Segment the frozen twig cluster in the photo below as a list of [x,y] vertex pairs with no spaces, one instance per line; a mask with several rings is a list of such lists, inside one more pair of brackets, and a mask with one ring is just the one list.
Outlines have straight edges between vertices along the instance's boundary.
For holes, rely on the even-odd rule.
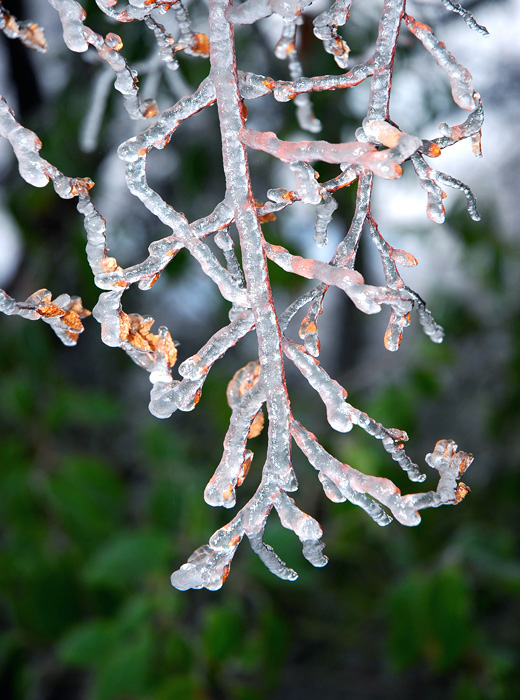
[[[195,408],[212,365],[249,333],[256,334],[259,355],[234,375],[226,393],[232,412],[220,462],[204,493],[208,504],[232,508],[253,459],[249,441],[261,432],[267,415],[268,449],[256,491],[248,502],[171,576],[174,587],[219,589],[226,577],[234,554],[244,535],[266,566],[279,577],[292,580],[297,576],[262,539],[267,519],[274,507],[284,527],[293,530],[302,543],[304,556],[316,567],[326,564],[318,521],[300,510],[289,493],[298,490],[291,455],[293,441],[316,470],[326,495],[335,502],[348,500],[364,509],[381,526],[393,518],[408,526],[420,522],[419,509],[459,502],[469,490],[459,479],[473,459],[448,440],[440,440],[425,462],[439,473],[435,491],[403,495],[390,480],[363,474],[329,454],[310,431],[293,416],[285,379],[286,362],[294,365],[320,397],[332,429],[347,433],[355,424],[375,438],[414,483],[427,478],[403,449],[408,436],[402,431],[385,427],[347,402],[347,391],[321,367],[318,322],[326,292],[332,286],[342,289],[359,310],[371,315],[389,306],[389,319],[383,342],[388,350],[396,351],[414,310],[425,333],[435,342],[442,342],[443,332],[420,297],[403,282],[399,268],[418,264],[410,253],[392,247],[380,231],[371,208],[372,189],[376,178],[398,179],[409,160],[427,194],[426,214],[435,224],[444,221],[445,187],[463,191],[471,219],[479,219],[473,194],[467,185],[432,167],[428,161],[459,140],[469,138],[479,157],[483,109],[468,70],[458,62],[428,26],[407,14],[406,0],[383,0],[376,46],[367,60],[348,68],[350,49],[338,32],[349,18],[352,0],[337,0],[313,20],[314,32],[340,72],[305,78],[298,56],[296,34],[302,12],[311,6],[311,0],[251,0],[233,6],[228,0],[209,0],[209,36],[194,31],[182,0],[132,0],[116,8],[117,0],[95,0],[100,11],[117,23],[142,22],[155,38],[159,61],[169,70],[176,70],[178,51],[209,61],[209,73],[193,92],[159,114],[155,101],[141,101],[135,72],[122,56],[123,42],[118,34],[101,35],[88,27],[85,10],[77,0],[47,0],[59,14],[67,48],[80,53],[92,46],[111,71],[131,119],[147,118],[152,123],[120,145],[118,155],[125,162],[127,187],[171,233],[150,245],[148,258],[124,269],[106,250],[107,223],[92,203],[90,179],[67,177],[39,155],[41,144],[36,135],[19,124],[3,98],[0,102],[0,134],[11,142],[23,179],[41,188],[50,180],[60,198],[76,198],[87,236],[87,256],[96,284],[102,291],[93,312],[106,345],[120,347],[151,374],[150,412],[160,418]],[[177,348],[165,326],[152,333],[153,318],[123,312],[122,295],[135,283],[141,291],[149,289],[182,248],[186,248],[229,303],[229,323],[216,332],[195,355],[183,359],[174,378]],[[226,188],[222,200],[211,213],[191,222],[153,189],[147,179],[148,155],[167,146],[182,122],[215,104],[218,112]],[[390,119],[389,104],[396,48],[401,28],[411,32],[446,73],[456,105],[470,114],[460,125],[441,124],[439,137],[429,140],[404,132]],[[350,88],[363,81],[371,81],[366,116],[350,143],[331,143],[325,140],[283,141],[274,132],[248,129],[245,102],[269,95],[279,102],[294,101],[300,127],[314,134],[322,129],[311,105],[312,93]],[[266,240],[261,225],[295,202],[303,202],[314,209],[316,245],[326,245],[328,227],[337,205],[334,194],[345,186],[356,186],[356,206],[351,225],[328,263],[298,256]],[[288,62],[289,81],[237,69],[234,32],[276,13],[283,19],[283,30],[274,52]],[[81,319],[88,314],[78,298],[63,294],[53,301],[48,290],[40,290],[21,303],[1,292],[0,311],[48,322],[65,344],[74,344],[83,328]],[[252,191],[247,150],[262,150],[289,167],[294,176],[294,190],[268,189],[259,205]],[[274,306],[267,261],[308,280],[317,284],[283,311]],[[43,52],[48,48],[42,31],[35,23],[18,21],[0,5],[0,27],[7,35]],[[356,257],[363,232],[371,239],[381,258],[385,285],[368,285],[356,268]],[[441,0],[443,7],[460,15],[470,28],[487,33],[461,5]],[[323,183],[313,165],[317,160],[338,165],[338,174]],[[286,334],[289,323],[301,309],[306,309],[297,342]],[[176,19],[177,37],[160,22],[167,13]],[[219,254],[206,243],[212,236]]]

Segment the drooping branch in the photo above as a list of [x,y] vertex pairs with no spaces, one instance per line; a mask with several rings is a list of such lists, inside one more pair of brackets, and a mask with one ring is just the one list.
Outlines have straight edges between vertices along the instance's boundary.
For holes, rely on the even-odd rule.
[[[314,34],[344,73],[304,77],[297,44],[299,16],[310,3],[306,0],[250,0],[235,6],[228,0],[209,0],[209,38],[193,29],[187,8],[178,0],[132,0],[118,5],[112,0],[95,0],[98,7],[113,23],[141,23],[153,35],[156,54],[148,58],[145,72],[179,68],[178,52],[210,62],[209,74],[187,95],[159,113],[154,102],[140,103],[136,74],[123,56],[123,40],[115,33],[99,34],[88,27],[84,9],[76,0],[48,0],[60,16],[65,44],[80,54],[92,46],[107,65],[100,76],[83,141],[93,144],[105,111],[109,74],[113,76],[130,118],[153,117],[153,122],[122,142],[117,154],[124,161],[127,187],[155,219],[170,228],[169,234],[149,244],[147,258],[124,268],[107,251],[108,224],[96,208],[89,192],[93,184],[88,178],[70,178],[40,156],[41,143],[36,135],[18,123],[4,100],[0,100],[0,134],[11,143],[23,179],[40,188],[51,180],[57,194],[64,199],[76,198],[87,236],[86,253],[97,286],[102,292],[93,310],[106,345],[120,348],[151,376],[150,411],[159,418],[196,408],[212,366],[248,334],[256,336],[258,355],[235,373],[226,390],[231,414],[220,461],[205,490],[205,501],[214,506],[234,507],[254,456],[251,441],[264,430],[264,405],[267,419],[267,455],[252,498],[171,576],[175,587],[219,589],[228,574],[234,553],[245,535],[258,556],[274,574],[289,581],[298,577],[263,540],[267,519],[276,510],[282,524],[300,538],[304,557],[315,567],[325,565],[321,527],[313,517],[303,512],[288,494],[298,489],[290,452],[292,439],[318,473],[326,495],[336,502],[347,500],[361,507],[381,526],[395,518],[406,526],[419,523],[419,509],[459,502],[469,490],[459,479],[473,458],[450,441],[441,439],[425,461],[440,474],[436,490],[404,495],[389,479],[365,475],[329,454],[309,430],[294,418],[285,379],[285,362],[294,365],[322,402],[331,427],[344,433],[356,426],[374,438],[414,483],[426,477],[405,451],[406,432],[386,427],[347,401],[347,391],[321,367],[318,322],[328,288],[341,288],[358,309],[371,315],[390,305],[390,317],[384,339],[386,349],[395,351],[415,309],[424,332],[435,342],[442,342],[443,332],[419,295],[403,283],[400,268],[418,264],[412,254],[393,247],[380,230],[372,206],[372,192],[378,177],[396,181],[407,166],[414,170],[428,197],[427,216],[439,224],[444,218],[445,187],[463,192],[471,219],[479,220],[474,195],[466,184],[433,167],[426,161],[462,139],[471,139],[474,153],[481,156],[482,101],[472,86],[470,72],[457,61],[429,27],[406,14],[406,0],[383,0],[375,48],[368,58],[346,71],[350,50],[337,31],[349,18],[352,0],[337,0],[314,19]],[[177,348],[166,326],[153,332],[153,317],[123,311],[122,296],[133,285],[148,291],[184,248],[229,306],[229,322],[213,333],[196,354],[182,360],[174,376]],[[217,106],[226,188],[214,209],[192,222],[151,185],[147,175],[151,150],[162,151],[185,121],[213,105]],[[439,136],[429,140],[402,130],[390,118],[390,99],[399,33],[403,22],[448,76],[455,104],[471,113],[460,125],[441,124]],[[366,116],[350,141],[284,140],[272,131],[257,131],[246,126],[247,102],[262,97],[284,103],[294,100],[300,127],[314,133],[321,127],[311,105],[312,93],[345,90],[371,80]],[[328,263],[299,255],[269,241],[267,224],[296,202],[309,207],[316,246],[326,246],[328,229],[338,205],[337,191],[357,182],[355,209],[350,225]],[[285,22],[274,55],[287,62],[290,80],[237,69],[234,33],[274,13]],[[0,312],[47,321],[66,344],[75,344],[87,314],[78,298],[63,294],[53,301],[48,290],[40,290],[21,303],[0,290]],[[296,185],[290,191],[276,186],[254,197],[247,149],[262,150],[290,169]],[[269,272],[271,263],[316,284],[282,310],[275,307]],[[10,16],[0,3],[0,30],[37,51],[47,48],[41,28]],[[369,284],[355,268],[363,234],[379,252],[385,286]],[[440,2],[482,35],[487,32],[467,10],[449,0]],[[336,174],[322,182],[314,163],[320,161],[339,166]],[[289,336],[290,323],[300,311],[304,313],[299,330],[302,346]],[[168,12],[174,18],[178,34],[159,19]]]

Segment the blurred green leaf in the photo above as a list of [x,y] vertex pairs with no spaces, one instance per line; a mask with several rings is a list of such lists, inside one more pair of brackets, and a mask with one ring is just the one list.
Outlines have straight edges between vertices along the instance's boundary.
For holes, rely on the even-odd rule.
[[208,696],[203,687],[199,679],[191,675],[180,674],[175,677],[169,679],[164,682],[153,695],[153,700],[186,700],[207,700]]
[[46,408],[45,417],[45,423],[49,430],[57,430],[67,425],[89,428],[96,426],[102,426],[108,429],[112,423],[120,418],[124,408],[118,400],[101,391],[82,390],[80,396],[76,387],[70,386],[61,386],[54,389],[53,395]]
[[147,688],[149,668],[153,654],[153,641],[150,633],[145,632],[132,639],[120,640],[107,654],[103,665],[96,676],[93,694],[96,700],[131,700],[145,697]]
[[2,392],[0,392],[0,410],[7,418],[10,423],[28,423],[34,417],[36,409],[37,396],[34,390],[33,380],[30,374],[25,374],[18,373],[2,378]]
[[86,564],[84,570],[84,578],[90,585],[105,586],[109,588],[126,588],[136,585],[152,575],[159,573],[162,577],[170,569],[172,556],[172,545],[171,538],[165,534],[157,531],[143,531],[117,533],[103,545]]
[[487,700],[487,695],[479,686],[478,680],[467,677],[462,677],[457,685],[455,693],[455,700]]
[[62,634],[77,619],[80,612],[80,601],[79,586],[73,569],[70,563],[59,559],[52,560],[48,559],[29,577],[14,583],[16,591],[12,591],[11,607],[17,623],[26,634],[39,640],[50,640]]
[[114,640],[114,635],[111,623],[103,620],[94,620],[74,627],[60,642],[58,646],[58,654],[63,661],[68,664],[82,667],[97,666],[105,660],[113,648]]
[[45,492],[48,503],[55,511],[63,525],[64,529],[76,544],[89,548],[102,541],[121,525],[124,505],[124,486],[119,476],[110,465],[105,464],[98,459],[73,453],[62,460],[61,466],[48,477]]
[[389,618],[389,647],[392,660],[397,668],[404,669],[421,660],[426,661],[435,671],[444,671],[456,668],[467,650],[473,633],[470,617],[471,596],[465,578],[459,569],[446,568],[429,574],[422,572],[413,572],[397,584],[389,600],[387,613]]
[[172,629],[168,631],[164,644],[164,656],[166,664],[171,674],[176,674],[187,670],[192,666],[193,658],[193,654],[185,634],[176,631]]
[[240,649],[242,642],[242,637],[244,630],[244,621],[242,616],[238,610],[231,606],[219,607],[213,606],[206,609],[202,631],[202,639],[206,656],[214,663],[221,663]]

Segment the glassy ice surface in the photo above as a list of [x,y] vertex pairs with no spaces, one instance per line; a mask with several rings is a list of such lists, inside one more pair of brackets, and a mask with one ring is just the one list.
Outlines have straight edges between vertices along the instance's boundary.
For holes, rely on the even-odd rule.
[[[219,589],[228,575],[234,554],[243,537],[273,574],[293,581],[297,576],[262,539],[272,510],[302,543],[303,556],[315,567],[326,565],[321,525],[288,494],[298,491],[291,450],[297,447],[316,471],[326,496],[335,502],[348,501],[362,508],[378,525],[385,526],[394,518],[408,527],[420,522],[420,509],[460,502],[469,489],[459,480],[473,459],[450,440],[439,440],[425,461],[439,476],[436,490],[405,495],[387,478],[367,475],[333,457],[312,433],[294,418],[285,379],[286,364],[294,365],[323,404],[331,429],[344,433],[359,427],[376,440],[412,482],[422,482],[426,476],[405,452],[406,432],[386,427],[347,402],[347,392],[320,364],[319,322],[328,288],[340,288],[361,313],[387,313],[386,349],[396,351],[415,314],[427,337],[441,343],[444,333],[419,295],[403,283],[399,269],[418,264],[412,253],[392,246],[378,226],[371,196],[381,180],[399,180],[405,167],[414,170],[427,198],[426,214],[435,224],[444,222],[446,187],[462,193],[471,219],[480,219],[470,187],[429,163],[457,142],[468,138],[479,157],[483,107],[469,72],[421,19],[408,15],[406,0],[384,0],[375,44],[363,62],[353,62],[340,28],[349,20],[352,0],[337,0],[313,19],[314,36],[330,59],[330,75],[305,76],[300,59],[298,35],[302,12],[311,4],[308,0],[249,0],[233,7],[227,0],[209,0],[209,35],[196,30],[183,3],[97,0],[97,6],[122,33],[93,31],[82,3],[71,0],[47,0],[60,19],[65,46],[77,53],[93,52],[103,63],[83,126],[82,141],[85,151],[94,149],[112,81],[129,117],[137,122],[134,135],[119,145],[118,154],[125,167],[127,189],[169,232],[149,245],[148,256],[125,268],[108,253],[110,226],[89,195],[93,184],[88,178],[69,177],[39,155],[42,145],[37,135],[21,125],[3,97],[0,101],[0,134],[12,147],[22,178],[37,188],[51,181],[59,198],[76,198],[86,235],[86,255],[100,293],[92,314],[100,324],[103,343],[123,349],[138,366],[150,373],[150,413],[161,419],[196,408],[212,366],[247,335],[255,335],[257,354],[231,378],[226,395],[232,414],[224,439],[222,455],[203,495],[209,505],[233,508],[254,456],[250,440],[265,430],[269,448],[252,498],[171,576],[175,587]],[[185,248],[229,305],[229,323],[214,331],[196,354],[177,358],[176,344],[166,326],[154,329],[154,318],[123,310],[124,293],[134,284],[143,292],[151,288],[179,252]],[[220,204],[192,222],[154,189],[147,176],[148,156],[180,138],[175,132],[184,122],[216,105],[221,133],[209,135],[221,141],[225,187]],[[455,105],[467,113],[457,125],[442,123],[434,139],[404,132],[391,120],[390,99],[398,34],[409,31],[444,72]],[[161,111],[153,98],[142,100],[135,70],[124,57],[124,27],[127,22],[140,22],[156,43],[156,53],[146,64],[145,71],[178,70],[177,52],[205,61],[207,72],[198,87]],[[295,254],[265,239],[263,225],[297,201],[308,208],[317,248],[325,248],[337,204],[334,194],[347,185],[356,188],[355,212],[350,226],[327,262]],[[48,323],[66,345],[76,344],[87,314],[79,297],[62,294],[53,300],[50,290],[40,289],[22,303],[0,290],[0,312]],[[347,142],[336,143],[312,137],[323,129],[313,107],[313,93],[344,91],[366,80],[369,90],[365,114]],[[260,20],[276,14],[283,28],[273,51],[287,72],[273,77],[237,67],[234,36]],[[268,95],[294,110],[300,128],[310,135],[304,139],[289,141],[272,132],[247,128],[247,102]],[[253,193],[248,154],[260,149],[291,171],[295,188]],[[282,310],[274,306],[267,261],[316,285]],[[34,23],[9,15],[0,2],[0,30],[34,50],[47,51],[44,31]],[[373,285],[355,269],[361,236],[367,237],[379,255],[385,284]],[[487,33],[468,10],[449,0],[438,2],[479,35]],[[286,334],[291,320],[302,309],[305,314],[299,330],[300,344]],[[320,180],[318,162],[333,164],[338,173],[328,181]]]

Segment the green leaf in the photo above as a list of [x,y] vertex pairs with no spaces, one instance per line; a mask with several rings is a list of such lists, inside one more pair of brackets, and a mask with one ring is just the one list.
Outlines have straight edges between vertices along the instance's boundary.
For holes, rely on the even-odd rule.
[[82,390],[80,395],[76,387],[68,386],[65,387],[55,387],[52,399],[45,410],[45,424],[49,430],[55,430],[70,425],[83,427],[102,426],[106,427],[119,419],[124,409],[120,402],[113,397],[102,391]]
[[426,661],[435,671],[447,671],[457,667],[469,646],[472,634],[470,619],[470,593],[462,572],[454,568],[446,568],[428,575],[421,572],[411,574],[402,580],[393,591],[388,605],[390,654],[395,666],[400,669],[404,669],[421,660]]
[[62,462],[62,466],[49,477],[46,490],[46,498],[57,514],[65,530],[75,542],[82,546],[90,547],[102,541],[121,525],[124,499],[124,487],[119,477],[110,466],[98,460],[81,455],[70,455]]
[[11,603],[17,624],[25,633],[41,640],[50,640],[60,635],[77,619],[80,612],[80,602],[79,587],[70,563],[63,560],[47,561],[29,577],[14,583],[15,590],[11,591]]
[[200,680],[191,675],[177,675],[176,677],[167,679],[152,696],[153,700],[183,700],[207,700],[208,696]]
[[95,679],[93,696],[98,700],[127,700],[148,697],[147,688],[148,675],[150,664],[153,654],[153,647],[152,636],[146,632],[136,639],[128,640],[120,646],[114,647],[105,658],[105,662]]
[[165,641],[164,648],[164,654],[168,668],[173,672],[178,672],[185,671],[191,667],[193,659],[192,650],[187,642],[185,634],[178,633],[171,631]]
[[153,531],[142,531],[117,534],[98,550],[85,567],[84,575],[87,582],[92,585],[126,588],[136,585],[144,579],[154,574],[158,574],[164,577],[171,567],[172,551],[172,544],[170,539],[166,534]]
[[58,654],[63,661],[68,664],[82,667],[97,666],[106,659],[113,645],[114,637],[113,631],[109,622],[102,620],[94,620],[77,626],[62,639],[58,647]]
[[31,377],[29,373],[24,374],[18,373],[16,374],[3,376],[2,381],[2,391],[0,394],[0,412],[7,416],[9,423],[13,423],[17,425],[31,422],[34,418],[36,414],[37,398]]
[[206,656],[212,661],[216,663],[220,663],[235,653],[240,649],[242,642],[242,636],[244,629],[244,622],[242,616],[239,611],[231,607],[218,606],[220,607],[211,607],[206,610],[202,633],[202,639]]

